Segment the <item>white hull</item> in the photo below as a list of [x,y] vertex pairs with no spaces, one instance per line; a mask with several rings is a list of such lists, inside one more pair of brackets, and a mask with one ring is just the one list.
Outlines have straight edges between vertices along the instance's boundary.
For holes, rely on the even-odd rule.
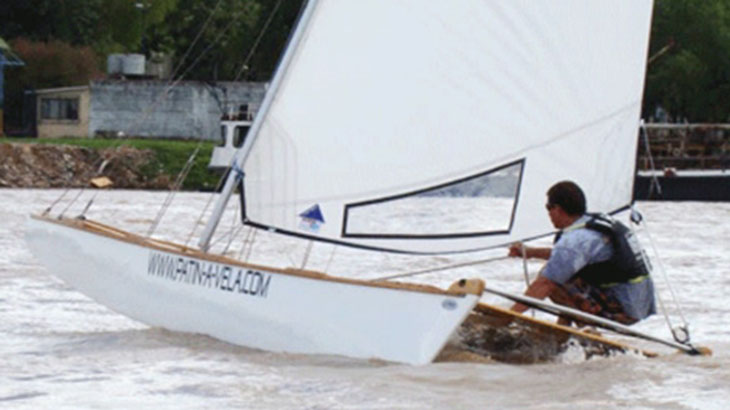
[[176,245],[147,240],[93,223],[77,221],[63,222],[33,217],[28,224],[27,240],[35,256],[55,275],[88,296],[118,312],[147,324],[177,331],[205,334],[234,344],[272,351],[311,354],[334,354],[363,359],[373,358],[412,364],[423,364],[432,361],[478,301],[479,295],[413,288],[341,279],[303,272],[291,273],[271,268],[247,265],[223,258],[186,249]]

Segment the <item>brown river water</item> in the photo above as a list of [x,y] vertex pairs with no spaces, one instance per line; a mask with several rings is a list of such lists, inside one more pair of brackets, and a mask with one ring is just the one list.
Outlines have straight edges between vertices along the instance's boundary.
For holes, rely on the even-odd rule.
[[[34,259],[22,237],[28,215],[41,212],[62,194],[60,190],[0,189],[0,389],[0,409],[438,409],[533,408],[556,409],[663,408],[726,409],[730,402],[730,203],[668,202],[638,202],[696,344],[712,348],[712,357],[691,357],[645,342],[628,341],[663,354],[651,360],[635,355],[587,358],[579,348],[571,349],[547,363],[527,365],[445,362],[414,366],[335,357],[273,353],[234,346],[204,336],[171,332],[146,326],[107,309],[68,287]],[[365,278],[430,266],[499,256],[507,252],[501,249],[474,255],[413,257],[335,250],[329,245],[316,245],[306,268]],[[98,196],[86,216],[144,234],[166,196],[166,192],[110,191]],[[460,277],[482,277],[492,286],[519,293],[525,286],[521,261],[505,260],[491,264],[419,276],[413,280],[445,287]],[[184,242],[209,197],[206,193],[178,193],[155,235]],[[307,244],[285,238],[260,235],[250,257],[252,262],[299,266]],[[655,281],[673,323],[680,323],[678,312],[663,276],[655,274]],[[663,314],[636,325],[636,329],[662,337],[670,337]],[[65,213],[76,216],[94,193],[87,191]],[[223,221],[221,231],[237,230],[236,213],[230,212]],[[79,191],[72,191],[52,211],[59,214]],[[508,301],[485,297],[486,301],[508,307]],[[235,240],[227,253],[240,255]],[[533,262],[529,267],[533,275],[540,267]],[[217,247],[223,248],[228,241],[222,238]]]

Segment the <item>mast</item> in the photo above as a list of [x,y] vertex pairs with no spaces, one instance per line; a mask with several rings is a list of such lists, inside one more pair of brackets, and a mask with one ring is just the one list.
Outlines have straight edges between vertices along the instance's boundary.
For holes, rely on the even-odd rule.
[[280,62],[273,79],[270,88],[266,93],[260,109],[255,118],[243,145],[236,153],[232,161],[232,166],[220,195],[214,207],[213,212],[201,236],[199,246],[201,250],[207,251],[212,237],[217,227],[221,217],[239,178],[243,176],[240,173],[262,125],[267,113],[270,108],[297,48],[310,21],[318,0],[308,0],[300,19]]

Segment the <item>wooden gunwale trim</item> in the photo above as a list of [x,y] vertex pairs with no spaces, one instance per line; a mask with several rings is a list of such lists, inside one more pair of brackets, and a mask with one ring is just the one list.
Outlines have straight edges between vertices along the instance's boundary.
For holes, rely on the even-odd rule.
[[654,352],[645,350],[635,347],[594,334],[582,331],[576,328],[565,326],[539,319],[534,318],[503,308],[483,303],[478,303],[473,310],[487,314],[502,316],[508,316],[528,326],[534,327],[538,326],[545,329],[558,333],[567,334],[586,340],[609,346],[620,350],[639,353],[649,358],[657,357],[660,354]]
[[191,256],[209,261],[251,269],[260,270],[278,274],[339,283],[380,288],[385,288],[423,293],[446,295],[456,297],[463,297],[471,293],[445,290],[434,286],[413,283],[373,281],[338,277],[315,271],[303,270],[295,268],[280,268],[246,263],[221,255],[205,253],[197,249],[166,241],[144,237],[92,220],[69,219],[67,218],[59,219],[41,215],[31,215],[31,218],[48,222],[107,237],[121,241],[161,251],[168,252],[184,256]]

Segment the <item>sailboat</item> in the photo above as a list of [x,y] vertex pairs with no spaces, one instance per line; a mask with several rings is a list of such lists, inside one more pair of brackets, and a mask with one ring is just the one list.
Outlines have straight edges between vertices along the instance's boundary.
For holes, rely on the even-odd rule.
[[334,355],[416,364],[431,363],[459,327],[476,316],[489,318],[512,317],[551,332],[569,334],[622,350],[624,345],[479,302],[486,285],[480,278],[458,281],[448,289],[402,282],[359,280],[301,269],[254,265],[208,251],[221,216],[237,188],[239,192],[243,224],[282,235],[381,252],[424,254],[475,252],[550,234],[552,230],[543,208],[545,190],[554,182],[571,178],[583,187],[590,207],[614,213],[631,206],[638,128],[652,7],[652,0],[585,1],[581,0],[438,1],[404,0],[343,1],[309,0],[303,12],[242,148],[238,151],[197,248],[143,236],[91,220],[34,215],[30,220],[27,238],[33,253],[54,273],[81,292],[116,311],[147,324],[177,331],[205,334],[227,342],[268,351]]

